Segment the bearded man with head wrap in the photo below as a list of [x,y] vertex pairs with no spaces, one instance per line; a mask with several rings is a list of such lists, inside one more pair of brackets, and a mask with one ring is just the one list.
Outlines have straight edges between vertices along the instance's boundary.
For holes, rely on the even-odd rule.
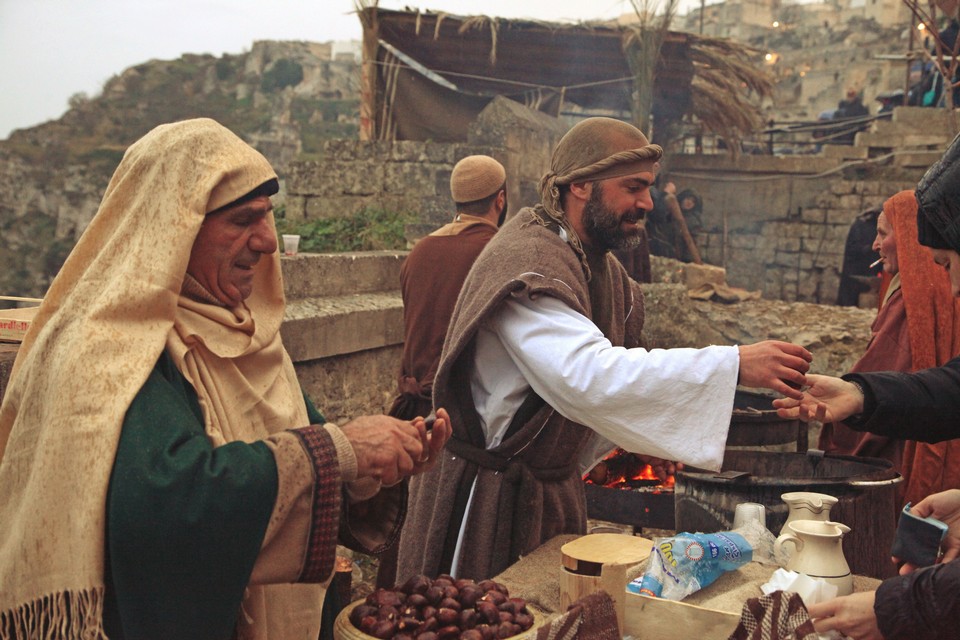
[[642,293],[609,250],[628,247],[637,238],[662,151],[633,126],[608,118],[590,118],[576,125],[557,143],[550,170],[541,181],[541,204],[520,210],[489,243],[466,278],[452,317],[434,387],[434,404],[449,409],[455,431],[436,468],[412,481],[409,517],[401,537],[398,580],[417,573],[453,572],[457,577],[488,579],[557,534],[586,532],[586,505],[581,473],[614,445],[632,451],[712,469],[720,469],[737,384],[768,387],[796,398],[811,356],[802,347],[773,341],[740,347],[715,346],[702,349],[646,350],[640,346],[644,311]]
[[159,126],[129,148],[111,180],[98,211],[51,286],[21,346],[0,413],[0,638],[267,638],[317,640],[326,580],[331,576],[337,541],[374,553],[395,541],[406,510],[403,477],[425,469],[444,443],[449,427],[443,411],[429,436],[422,421],[406,422],[384,416],[361,417],[340,427],[328,423],[304,397],[278,331],[284,315],[284,296],[270,196],[278,190],[277,176],[263,156],[213,120],[200,119]]

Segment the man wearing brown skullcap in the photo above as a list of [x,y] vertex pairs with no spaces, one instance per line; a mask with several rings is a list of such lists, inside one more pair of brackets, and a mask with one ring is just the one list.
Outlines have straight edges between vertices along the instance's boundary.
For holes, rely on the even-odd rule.
[[[506,175],[504,167],[494,158],[484,155],[472,155],[462,159],[454,166],[450,180],[450,188],[456,211],[454,220],[418,241],[401,267],[401,290],[404,306],[404,345],[398,382],[398,394],[388,412],[391,416],[406,420],[428,416],[433,412],[432,391],[445,335],[461,287],[471,266],[502,223],[507,210]],[[377,585],[387,588],[394,585],[396,570],[396,546],[380,557]]]
[[812,356],[803,348],[786,343],[765,342],[749,346],[713,346],[702,349],[645,350],[639,346],[644,311],[642,293],[609,250],[630,246],[636,239],[662,151],[633,126],[609,118],[590,118],[572,127],[555,148],[551,169],[540,181],[541,204],[520,210],[486,247],[467,277],[452,317],[434,387],[434,404],[449,409],[454,431],[435,469],[411,481],[408,519],[401,536],[398,578],[448,571],[459,577],[489,578],[552,537],[564,533],[586,533],[586,510],[581,473],[615,445],[630,451],[711,469],[720,469],[737,384],[769,388],[797,398]]

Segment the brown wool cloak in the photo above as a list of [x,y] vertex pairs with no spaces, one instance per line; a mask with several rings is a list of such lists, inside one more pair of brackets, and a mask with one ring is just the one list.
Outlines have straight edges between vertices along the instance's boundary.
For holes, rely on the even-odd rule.
[[426,416],[432,411],[432,390],[450,318],[462,285],[474,261],[497,231],[497,226],[472,216],[462,215],[463,220],[451,223],[418,241],[404,262],[400,272],[401,288],[404,306],[404,345],[398,382],[398,395],[388,413],[392,416],[410,421],[417,416]]
[[457,575],[477,579],[490,578],[549,539],[561,533],[583,534],[586,527],[585,493],[577,464],[577,454],[593,432],[587,427],[568,420],[548,406],[543,406],[492,450],[485,450],[485,440],[471,396],[469,381],[477,330],[509,296],[552,296],[594,321],[614,346],[639,347],[643,318],[642,293],[611,253],[590,257],[591,279],[589,283],[576,253],[554,230],[542,225],[532,208],[524,208],[501,229],[475,263],[464,284],[452,317],[434,387],[434,405],[448,409],[454,432],[435,469],[412,480],[407,523],[400,541],[398,582],[418,573],[433,575],[448,571],[461,521],[450,515],[463,506],[476,479]]

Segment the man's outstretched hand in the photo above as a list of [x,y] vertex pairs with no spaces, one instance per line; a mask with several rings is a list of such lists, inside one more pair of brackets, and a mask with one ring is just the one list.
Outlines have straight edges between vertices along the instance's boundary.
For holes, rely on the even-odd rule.
[[749,387],[771,389],[785,396],[799,400],[803,395],[800,390],[806,383],[806,373],[812,360],[812,354],[801,346],[786,342],[768,340],[751,345],[738,346],[740,355],[739,384]]

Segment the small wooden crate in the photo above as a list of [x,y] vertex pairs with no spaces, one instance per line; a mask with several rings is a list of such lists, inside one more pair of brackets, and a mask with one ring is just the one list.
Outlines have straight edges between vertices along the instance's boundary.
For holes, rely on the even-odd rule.
[[625,592],[623,635],[637,638],[663,640],[726,640],[736,628],[740,619],[740,614],[710,609],[686,603]]
[[0,309],[0,342],[21,342],[38,310],[41,299],[6,296],[0,296],[0,300],[34,303],[38,306],[9,309]]

